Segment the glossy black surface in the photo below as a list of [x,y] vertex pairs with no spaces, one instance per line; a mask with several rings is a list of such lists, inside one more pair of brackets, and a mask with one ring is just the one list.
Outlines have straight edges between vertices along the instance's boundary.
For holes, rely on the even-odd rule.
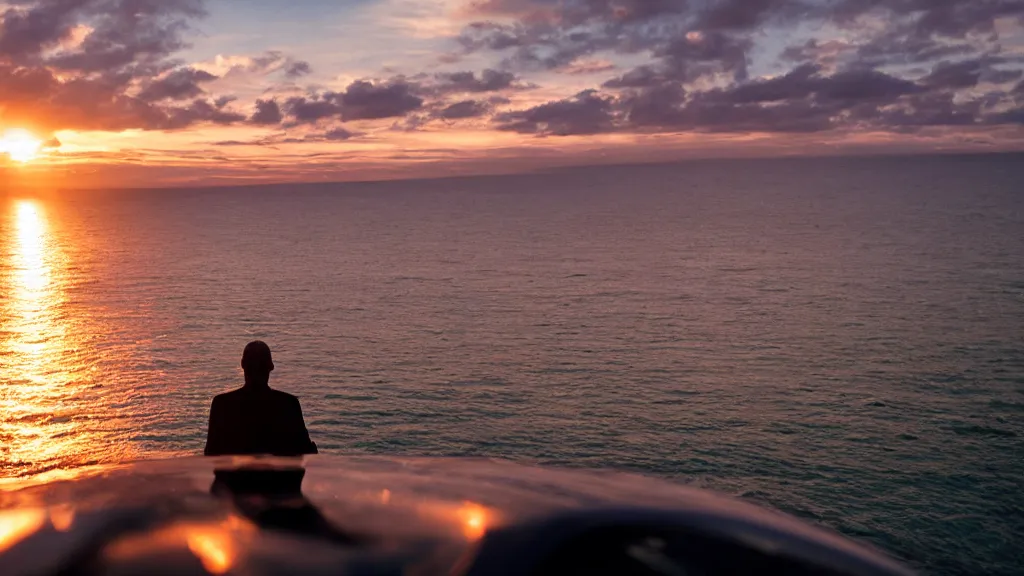
[[723,574],[764,573],[843,575],[901,575],[910,573],[877,552],[785,516],[707,492],[637,476],[612,473],[585,473],[543,469],[490,460],[353,458],[315,457],[306,460],[249,458],[187,459],[82,470],[79,477],[4,484],[0,499],[0,572],[6,576],[62,574],[467,574],[471,575],[574,574]]

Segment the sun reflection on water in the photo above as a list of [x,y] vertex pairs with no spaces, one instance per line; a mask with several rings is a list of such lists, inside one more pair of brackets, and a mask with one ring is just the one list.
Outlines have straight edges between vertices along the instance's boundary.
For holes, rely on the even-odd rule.
[[67,291],[70,276],[68,257],[42,202],[22,200],[10,204],[6,219],[0,225],[0,393],[0,469],[5,476],[72,467],[103,460],[97,455],[121,449],[111,445],[82,423],[96,417],[97,410],[86,410],[91,382],[87,377],[88,364],[84,359],[87,348],[85,341],[96,329],[85,326],[85,319],[69,311]]

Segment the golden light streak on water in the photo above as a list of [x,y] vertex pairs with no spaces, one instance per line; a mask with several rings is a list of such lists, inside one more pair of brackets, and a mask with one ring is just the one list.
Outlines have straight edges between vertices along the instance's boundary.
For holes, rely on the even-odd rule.
[[59,235],[42,202],[31,200],[18,200],[8,204],[0,238],[0,463],[6,476],[57,469],[69,469],[86,464],[119,459],[108,457],[126,447],[112,444],[92,424],[99,421],[96,416],[114,416],[88,390],[95,385],[89,374],[92,365],[87,360],[92,355],[86,339],[94,337],[98,329],[87,316],[70,309],[67,292],[73,276],[66,238]]

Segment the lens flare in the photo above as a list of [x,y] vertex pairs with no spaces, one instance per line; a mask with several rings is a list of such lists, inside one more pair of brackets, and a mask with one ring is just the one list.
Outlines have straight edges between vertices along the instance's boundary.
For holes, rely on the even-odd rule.
[[491,522],[490,513],[488,509],[478,504],[471,502],[465,502],[456,512],[456,514],[462,524],[463,532],[467,539],[472,540],[476,540],[484,536]]
[[208,573],[216,575],[231,572],[248,554],[258,530],[250,521],[233,515],[220,521],[204,522],[182,522],[173,524],[145,534],[132,534],[121,538],[106,547],[103,553],[106,558],[117,561],[129,561],[148,556],[157,556],[186,548],[197,558]]
[[46,514],[44,510],[36,509],[25,509],[8,511],[0,513],[0,552],[4,552],[43,527],[46,519]]
[[201,562],[206,570],[213,574],[224,574],[231,568],[235,561],[237,554],[234,543],[230,536],[219,531],[213,530],[195,530],[187,534],[186,538],[187,546]]

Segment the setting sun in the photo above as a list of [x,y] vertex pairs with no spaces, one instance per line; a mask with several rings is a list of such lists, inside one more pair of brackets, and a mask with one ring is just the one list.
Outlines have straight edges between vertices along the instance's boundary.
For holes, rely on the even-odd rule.
[[3,136],[0,140],[0,153],[8,155],[12,161],[23,163],[31,161],[37,157],[42,146],[42,141],[37,138],[25,129],[11,129],[4,132]]

